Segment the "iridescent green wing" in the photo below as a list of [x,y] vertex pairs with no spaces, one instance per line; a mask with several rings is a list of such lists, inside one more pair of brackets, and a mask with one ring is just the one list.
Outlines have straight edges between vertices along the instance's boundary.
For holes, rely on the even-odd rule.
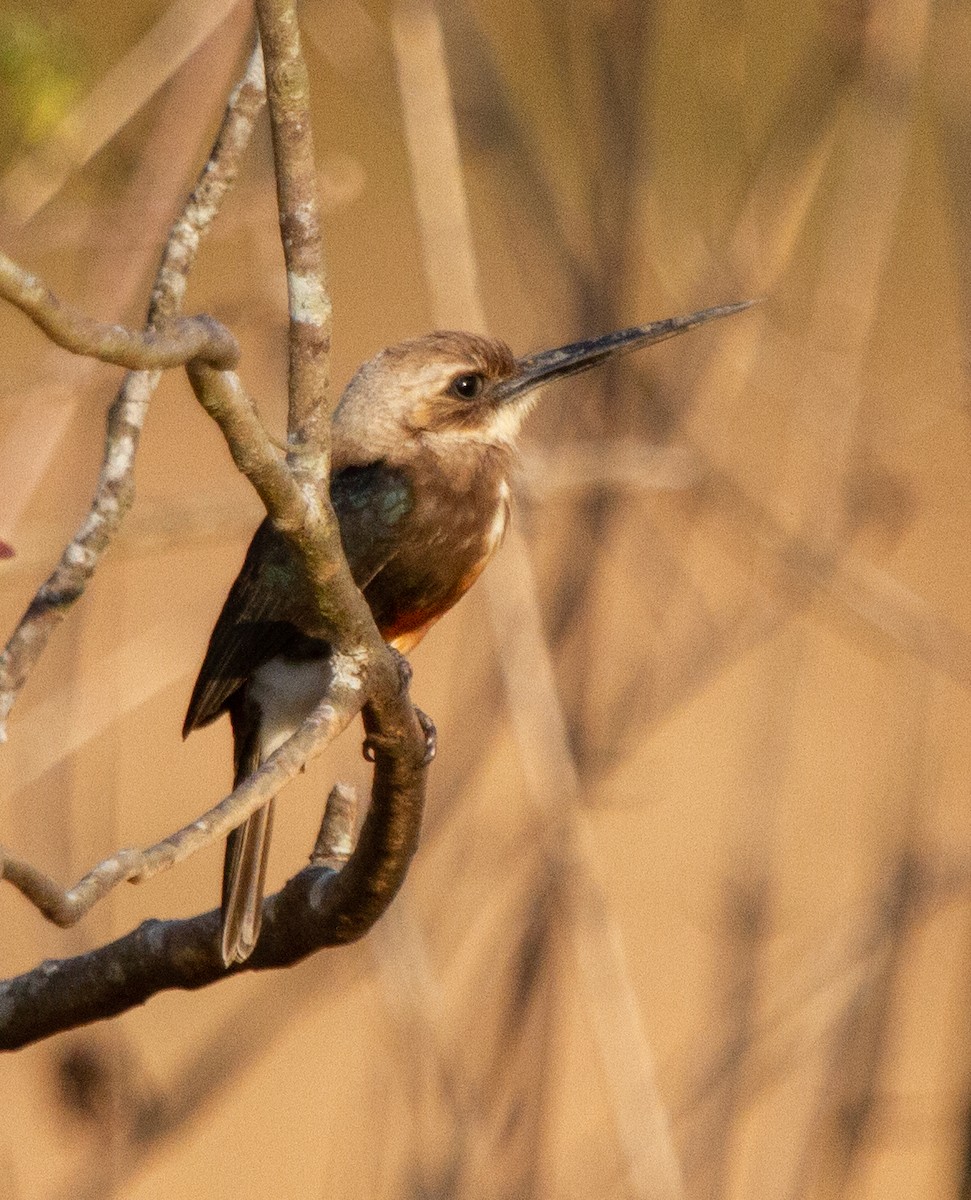
[[394,554],[403,525],[413,506],[413,492],[407,473],[381,462],[360,466],[345,467],[334,475],[331,482],[331,501],[339,521],[344,550],[355,581],[362,592]]

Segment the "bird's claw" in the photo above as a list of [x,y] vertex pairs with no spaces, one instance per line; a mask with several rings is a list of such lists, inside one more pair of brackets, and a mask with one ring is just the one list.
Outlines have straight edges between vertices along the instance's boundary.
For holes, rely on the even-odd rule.
[[427,766],[433,761],[437,753],[437,729],[432,719],[420,709],[415,706],[415,712],[422,729],[425,739],[425,753],[422,765]]
[[378,737],[377,735],[369,734],[365,739],[362,745],[362,754],[366,761],[373,763],[376,761],[378,751],[385,740]]

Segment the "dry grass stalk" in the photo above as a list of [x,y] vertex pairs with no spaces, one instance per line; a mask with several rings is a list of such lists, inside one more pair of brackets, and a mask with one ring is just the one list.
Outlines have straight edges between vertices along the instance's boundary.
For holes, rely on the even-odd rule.
[[[601,1014],[597,1028],[634,1195],[649,1197],[680,1197],[680,1175],[654,1077],[652,1060],[617,935],[601,892],[589,874],[595,861],[586,851],[577,824],[578,782],[568,745],[524,543],[513,529],[500,559],[491,567],[486,582],[512,718],[530,794],[551,821],[550,857],[543,870],[579,877],[571,910],[571,929],[591,1014]],[[434,6],[421,0],[403,0],[396,9],[393,27],[410,157],[436,325],[482,329],[486,323],[481,303],[440,28]]]

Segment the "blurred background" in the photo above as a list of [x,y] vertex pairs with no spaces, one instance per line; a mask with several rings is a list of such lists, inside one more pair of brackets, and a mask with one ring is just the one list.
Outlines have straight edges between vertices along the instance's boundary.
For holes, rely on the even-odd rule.
[[[763,306],[548,391],[528,427],[514,520],[521,535],[414,654],[414,696],[440,729],[422,846],[400,898],[367,940],[285,971],[157,998],[123,1018],[55,1038],[0,1061],[0,1196],[12,1199],[339,1197],[370,1199],[971,1197],[971,862],[967,849],[971,698],[971,509],[967,310],[971,295],[971,8],[954,0],[824,0],[797,6],[770,0],[442,0],[440,10],[488,324],[519,353],[741,297],[767,296]],[[261,509],[179,372],[170,373],[154,399],[140,453],[137,502],[118,541],[23,692],[0,757],[0,839],[69,882],[118,846],[154,842],[221,798],[232,776],[226,722],[180,741],[181,722],[207,638]],[[0,228],[3,249],[93,316],[141,323],[163,236],[204,158],[251,41],[249,8],[228,0],[5,0],[0,18]],[[391,0],[307,0],[303,5],[335,319],[333,375],[340,385],[364,357],[433,326],[399,93]],[[16,553],[0,564],[0,612],[7,634],[83,516],[98,472],[104,416],[121,374],[56,351],[14,310],[0,309],[0,536]],[[276,430],[284,430],[286,298],[264,115],[241,177],[200,256],[187,303],[228,323],[243,344],[242,376]],[[217,903],[222,851],[215,847],[167,875],[115,893],[71,932],[51,929],[12,889],[0,889],[3,975],[118,937],[144,918],[194,914]],[[368,782],[356,727],[287,792],[279,809],[270,874],[275,887],[306,862],[332,781]]]

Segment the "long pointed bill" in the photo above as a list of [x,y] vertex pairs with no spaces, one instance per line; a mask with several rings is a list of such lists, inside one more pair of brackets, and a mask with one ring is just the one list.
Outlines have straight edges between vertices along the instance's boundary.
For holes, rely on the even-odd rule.
[[713,320],[746,310],[758,301],[752,300],[712,307],[689,315],[671,318],[646,325],[618,331],[590,340],[575,343],[523,357],[517,360],[517,374],[497,386],[492,394],[495,401],[508,402],[550,381],[586,371],[610,357],[655,344]]

